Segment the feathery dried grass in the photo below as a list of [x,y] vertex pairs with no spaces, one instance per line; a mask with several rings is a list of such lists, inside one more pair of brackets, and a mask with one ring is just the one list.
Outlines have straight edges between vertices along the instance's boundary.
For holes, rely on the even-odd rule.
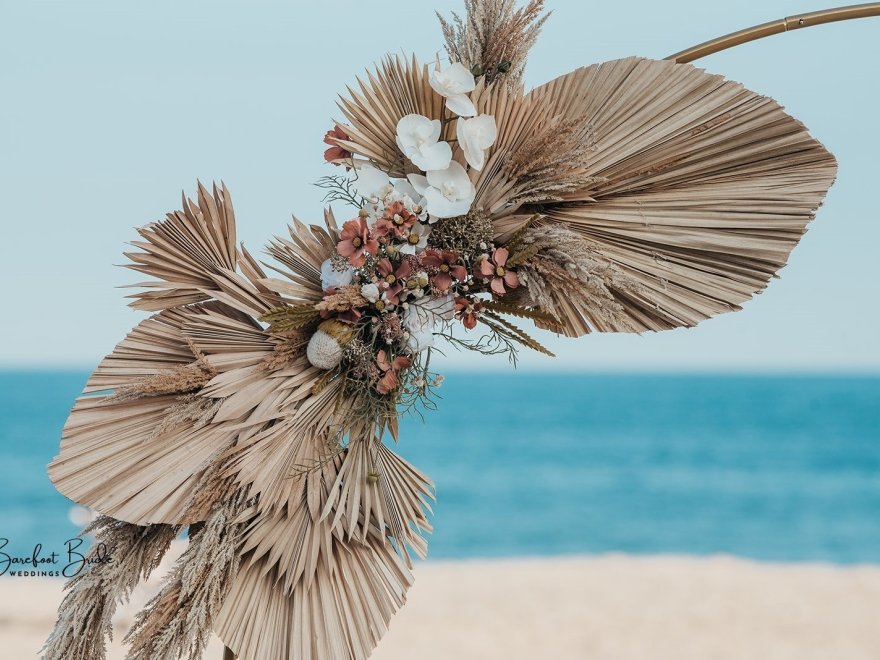
[[102,515],[83,532],[96,534],[95,543],[86,557],[90,560],[98,559],[102,543],[106,550],[104,555],[113,558],[109,563],[90,563],[64,587],[69,591],[60,605],[57,622],[43,649],[44,660],[103,660],[106,656],[106,640],[112,638],[112,618],[118,602],[127,600],[135,586],[157,567],[180,528],[169,525],[140,526],[122,522]]
[[528,296],[523,302],[550,313],[560,321],[561,327],[536,320],[537,325],[569,334],[576,331],[567,322],[569,317],[568,310],[573,307],[597,329],[607,331],[631,332],[635,331],[624,308],[618,300],[618,296],[639,291],[639,285],[599,252],[596,244],[564,226],[548,224],[536,224],[525,229],[513,240],[511,245],[513,253],[529,253],[531,257],[519,264],[517,271],[523,286],[514,293],[515,297]]
[[261,363],[261,367],[268,373],[284,368],[292,364],[297,358],[301,356],[307,347],[310,340],[310,334],[298,332],[296,333],[289,332],[284,334],[284,339],[275,344],[273,352],[266,356]]
[[191,660],[199,660],[207,644],[214,618],[219,611],[237,572],[239,563],[239,538],[246,523],[233,523],[245,506],[246,496],[240,491],[230,499],[217,505],[203,524],[192,526],[189,547],[180,558],[162,590],[137,617],[125,641],[132,644],[126,660],[176,660],[187,657]]
[[534,44],[549,13],[544,13],[544,0],[531,0],[524,8],[516,9],[516,0],[465,0],[466,13],[464,18],[453,12],[451,21],[438,14],[449,57],[454,62],[461,62],[473,70],[481,71],[489,85],[498,80],[504,81],[511,90],[520,87],[528,53]]
[[591,126],[580,118],[554,117],[530,133],[528,137],[510,157],[504,165],[503,172],[508,179],[516,182],[515,190],[508,199],[510,205],[564,200],[567,192],[584,191],[599,180],[588,171],[588,158],[595,150],[595,140]]
[[177,366],[171,369],[148,377],[132,385],[120,388],[111,396],[107,398],[108,402],[122,402],[149,396],[158,396],[172,394],[185,394],[197,391],[206,385],[213,378],[217,375],[217,371],[208,361],[204,354],[191,340],[187,339],[187,343],[196,359],[191,363]]
[[201,429],[208,425],[219,410],[225,399],[213,399],[200,396],[196,394],[187,394],[178,398],[176,403],[168,409],[163,419],[150,436],[151,441],[181,425],[194,421],[193,430]]
[[320,312],[344,312],[356,308],[366,307],[369,303],[361,293],[361,287],[356,285],[348,285],[337,288],[336,293],[327,296],[320,302],[314,306],[314,309]]

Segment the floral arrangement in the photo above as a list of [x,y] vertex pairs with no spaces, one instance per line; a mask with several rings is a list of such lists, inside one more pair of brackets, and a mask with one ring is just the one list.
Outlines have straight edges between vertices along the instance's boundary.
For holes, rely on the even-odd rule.
[[434,392],[444,378],[430,368],[441,345],[512,358],[524,347],[553,355],[521,326],[525,321],[569,338],[593,332],[644,332],[686,327],[739,306],[766,286],[800,238],[836,175],[834,158],[774,101],[689,65],[633,57],[583,68],[527,92],[521,82],[528,52],[546,19],[541,0],[517,8],[514,0],[466,0],[466,16],[441,19],[447,57],[427,65],[390,56],[339,103],[343,116],[326,135],[324,158],[337,168],[318,183],[328,192],[323,227],[297,221],[266,248],[272,263],[262,263],[236,241],[235,213],[226,187],[203,188],[179,210],[141,229],[129,267],[150,277],[131,305],[149,313],[97,368],[71,413],[49,475],[62,494],[103,514],[89,531],[126,560],[94,566],[72,580],[44,654],[47,660],[101,660],[115,604],[155,567],[173,539],[185,528],[190,546],[128,635],[130,660],[199,658],[212,629],[242,659],[367,658],[412,584],[411,555],[426,556],[432,483],[388,446],[399,438],[399,415],[436,406]]

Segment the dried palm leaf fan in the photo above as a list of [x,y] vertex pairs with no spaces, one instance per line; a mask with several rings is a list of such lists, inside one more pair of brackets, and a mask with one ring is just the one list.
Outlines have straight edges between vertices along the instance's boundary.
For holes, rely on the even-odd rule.
[[520,81],[527,54],[544,20],[541,0],[517,9],[513,0],[466,0],[467,15],[442,22],[451,64],[444,67],[389,57],[339,103],[345,120],[328,133],[326,159],[345,168],[322,180],[331,201],[355,206],[340,228],[328,209],[323,228],[295,223],[267,247],[274,264],[265,267],[237,243],[234,211],[226,187],[198,188],[196,199],[142,229],[129,266],[151,278],[130,304],[154,314],[139,324],[97,368],[71,413],[49,475],[62,494],[103,514],[90,530],[113,552],[114,563],[96,563],[72,580],[44,654],[48,660],[101,660],[114,608],[154,568],[176,535],[188,528],[190,545],[128,635],[130,660],[199,658],[212,629],[225,641],[227,657],[260,660],[367,658],[412,584],[411,555],[426,556],[432,482],[382,441],[386,434],[397,440],[399,413],[430,403],[441,378],[430,369],[431,346],[438,335],[471,351],[515,354],[519,346],[549,352],[520,327],[521,318],[572,337],[592,332],[637,332],[689,326],[738,306],[762,289],[785,263],[836,176],[835,159],[774,101],[682,62],[771,33],[833,20],[880,14],[877,4],[810,14],[743,31],[660,61],[630,58],[582,68],[526,93]]

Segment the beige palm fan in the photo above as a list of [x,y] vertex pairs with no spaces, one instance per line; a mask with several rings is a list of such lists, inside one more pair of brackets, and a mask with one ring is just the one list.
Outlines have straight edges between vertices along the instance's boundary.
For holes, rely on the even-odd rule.
[[[520,80],[527,54],[544,20],[541,0],[517,10],[512,0],[467,0],[467,16],[443,23],[450,62],[429,64],[389,57],[339,104],[345,120],[328,133],[327,160],[342,166],[322,181],[334,201],[354,205],[340,228],[329,209],[322,228],[295,223],[267,247],[274,265],[262,265],[237,243],[233,205],[226,187],[198,188],[196,199],[142,229],[129,267],[150,277],[131,306],[151,312],[96,369],[64,428],[60,454],[48,470],[62,494],[103,514],[90,530],[110,549],[114,562],[95,564],[72,580],[44,654],[48,660],[101,660],[115,605],[155,567],[176,535],[188,528],[189,547],[128,635],[130,660],[200,658],[211,630],[242,660],[344,659],[369,657],[412,584],[411,555],[426,556],[431,480],[394,453],[384,438],[398,439],[397,415],[429,402],[440,378],[431,369],[432,343],[441,336],[463,349],[487,353],[544,348],[521,328],[521,318],[572,337],[592,332],[638,332],[692,326],[716,314],[733,310],[761,290],[785,263],[835,178],[835,159],[774,101],[681,62],[629,58],[582,68],[525,94]],[[727,37],[678,56],[682,60],[789,27],[788,21]],[[874,9],[812,16],[805,24],[878,12]]]

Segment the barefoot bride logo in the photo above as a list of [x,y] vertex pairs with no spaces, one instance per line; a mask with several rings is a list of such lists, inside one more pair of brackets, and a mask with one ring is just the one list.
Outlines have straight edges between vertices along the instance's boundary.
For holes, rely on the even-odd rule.
[[93,552],[87,555],[80,551],[84,543],[83,539],[76,537],[65,542],[61,548],[51,550],[44,548],[42,543],[35,544],[31,553],[23,555],[14,555],[7,551],[10,541],[6,538],[0,538],[0,576],[25,577],[62,577],[71,578],[80,574],[87,566],[112,563],[112,557],[105,543],[96,543]]

